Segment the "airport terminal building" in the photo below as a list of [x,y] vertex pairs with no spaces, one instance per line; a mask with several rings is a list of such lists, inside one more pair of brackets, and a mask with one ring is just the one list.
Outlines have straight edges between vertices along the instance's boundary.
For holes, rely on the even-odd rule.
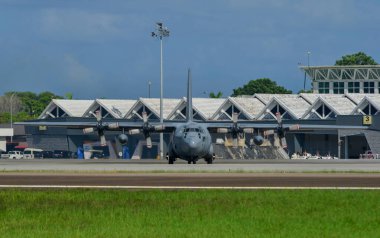
[[[378,113],[380,109],[380,66],[362,66],[348,67],[344,66],[316,67],[302,67],[312,80],[314,93],[286,94],[257,94],[248,96],[213,99],[209,98],[193,98],[193,105],[194,119],[200,121],[231,121],[234,113],[238,114],[239,121],[249,121],[256,123],[276,120],[276,113],[280,113],[284,122],[291,124],[315,124],[326,125],[326,130],[291,131],[286,134],[288,147],[285,152],[277,145],[275,139],[267,138],[269,143],[264,143],[263,148],[268,147],[267,151],[277,150],[280,155],[285,153],[290,156],[295,153],[302,154],[306,152],[314,155],[329,156],[344,158],[358,158],[369,151],[374,154],[380,154],[380,117]],[[52,120],[71,121],[75,120],[90,121],[95,121],[95,112],[100,112],[102,118],[109,120],[121,120],[142,121],[142,113],[147,112],[149,121],[158,121],[160,116],[160,100],[156,98],[140,98],[136,100],[118,100],[106,99],[84,100],[69,100],[53,99],[40,116],[38,120]],[[57,149],[73,151],[85,145],[96,145],[98,139],[96,134],[83,134],[82,130],[74,128],[63,128],[40,126],[27,126],[25,129],[28,146],[49,150]],[[129,136],[128,146],[131,158],[156,158],[158,154],[157,146],[158,142],[158,135],[153,137],[153,150],[144,149],[144,138],[140,135]],[[163,99],[163,114],[164,120],[184,120],[186,116],[186,98]],[[231,151],[228,137],[221,134],[213,134],[213,141],[216,147],[220,147],[220,157],[240,158],[263,157],[258,153],[239,157],[237,152],[229,154],[225,151]],[[121,146],[115,138],[122,131],[106,131],[106,137],[111,157],[116,157],[120,154]],[[365,130],[334,130],[328,129],[328,125],[365,125],[370,126]],[[247,134],[244,139],[246,147],[255,150],[261,150],[256,146],[252,146],[250,142],[251,137]],[[170,141],[170,135],[165,135],[165,149]],[[256,130],[256,134],[265,135],[264,131]]]

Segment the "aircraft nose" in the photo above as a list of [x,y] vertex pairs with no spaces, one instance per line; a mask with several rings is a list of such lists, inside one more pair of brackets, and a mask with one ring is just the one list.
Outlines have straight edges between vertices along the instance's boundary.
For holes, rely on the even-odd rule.
[[201,144],[199,139],[192,137],[193,138],[188,138],[186,141],[186,143],[188,147],[189,153],[193,153],[195,154],[202,150]]

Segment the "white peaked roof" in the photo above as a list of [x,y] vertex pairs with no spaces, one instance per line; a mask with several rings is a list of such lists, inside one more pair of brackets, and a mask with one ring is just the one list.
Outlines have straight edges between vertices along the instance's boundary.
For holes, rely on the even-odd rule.
[[207,120],[211,119],[211,118],[215,112],[223,103],[226,99],[218,98],[193,98],[193,107],[198,113],[202,114],[205,119]]
[[275,114],[273,113],[271,112],[273,108],[278,106],[282,107],[289,116],[294,119],[300,119],[303,115],[305,112],[311,105],[309,102],[299,95],[295,94],[288,94],[285,96],[274,96],[271,100],[261,111],[258,115],[258,119],[263,119],[268,113],[272,113],[272,117],[275,118]]
[[[380,95],[378,94],[371,94],[373,95],[368,95],[363,98],[353,110],[351,114],[355,115],[366,114],[364,111],[364,107],[365,109],[370,103],[371,107],[374,107],[376,111],[380,111]],[[373,115],[374,113],[372,112],[369,114]]]
[[248,118],[252,119],[256,118],[259,113],[265,106],[265,104],[261,100],[256,97],[229,97],[228,99],[243,112],[245,112],[247,114]]
[[119,100],[101,99],[97,99],[96,102],[109,112],[115,118],[123,118],[126,114],[132,107],[136,102],[138,100]]
[[[333,112],[330,116],[320,118],[326,118],[339,115],[363,114],[362,109],[364,110],[368,104],[380,111],[380,94],[314,94],[303,93],[299,94],[258,94],[246,96],[230,97],[226,99],[202,98],[193,98],[193,109],[199,117],[205,120],[230,120],[232,111],[240,111],[239,118],[242,120],[265,119],[267,115],[275,106],[281,106],[293,118],[297,118],[306,119],[316,115],[316,110],[321,110],[320,106],[323,105]],[[136,112],[141,113],[142,107],[147,108],[158,119],[160,115],[160,98],[141,98],[138,100],[117,100],[111,99],[79,100],[53,99],[38,118],[38,119],[64,117],[89,117],[90,113],[101,108],[103,117],[124,118],[132,118]],[[186,98],[172,99],[165,98],[163,101],[163,113],[164,119],[174,119],[178,113],[178,109],[181,113],[186,106]]]
[[356,105],[355,103],[343,95],[339,97],[339,95],[338,95],[324,94],[326,95],[321,95],[320,98],[323,98],[325,102],[329,105],[336,111],[338,115],[349,115],[355,107]]
[[[138,111],[138,110],[141,106],[145,106],[146,107],[159,118],[160,116],[160,99],[158,98],[140,98],[130,109],[126,114],[125,117],[128,118],[132,117],[133,115],[132,116],[133,111]],[[164,98],[163,101],[163,117],[164,119],[168,117],[168,116],[178,104],[181,100],[182,99],[172,99]]]
[[316,101],[314,100],[317,100],[320,94],[308,93],[300,93],[299,96],[301,97],[309,103],[312,104]]
[[280,94],[255,94],[252,97],[258,98],[261,101],[266,105],[274,96],[278,96]]
[[344,95],[356,104],[360,103],[364,98],[366,95],[371,96],[367,94],[356,94],[352,93],[350,94],[346,94]]
[[52,99],[52,100],[39,117],[39,119],[42,119],[48,117],[58,117],[60,116],[51,111],[53,111],[59,109],[60,109],[65,113],[64,116],[71,117],[81,117],[88,108],[94,101],[95,100],[78,100],[58,99]]
[[335,115],[347,115],[351,114],[351,113],[356,106],[356,104],[344,95],[342,93],[341,95],[335,94],[320,94],[318,98],[305,113],[302,117],[302,118],[306,119],[310,117],[312,113],[313,113],[318,110],[323,103],[326,107],[327,107],[332,111],[333,111]]
[[[213,115],[218,108],[222,105],[225,100],[226,99],[216,98],[193,98],[192,104],[193,108],[198,115],[204,120],[210,120]],[[183,111],[184,108],[186,108],[187,102],[187,98],[183,96],[182,100],[181,100],[167,117],[167,119],[171,119],[175,118],[178,113],[178,111]]]

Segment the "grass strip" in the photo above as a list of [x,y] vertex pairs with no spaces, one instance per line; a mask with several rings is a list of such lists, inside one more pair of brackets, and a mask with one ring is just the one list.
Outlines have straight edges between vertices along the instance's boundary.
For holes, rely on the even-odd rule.
[[69,189],[0,189],[0,237],[13,237],[377,237],[380,233],[380,206],[379,201],[380,191],[362,190],[358,191],[344,190],[265,190],[245,191],[203,190],[185,191],[181,190],[169,191],[153,190],[147,191]]

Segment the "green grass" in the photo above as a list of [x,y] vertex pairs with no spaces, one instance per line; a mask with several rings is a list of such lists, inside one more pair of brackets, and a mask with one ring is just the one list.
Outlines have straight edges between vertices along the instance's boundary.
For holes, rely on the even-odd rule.
[[139,237],[327,237],[380,237],[380,191],[374,190],[261,190],[246,191],[224,190],[165,191],[93,190],[74,190],[55,189],[43,190],[21,189],[0,189],[0,237]]

